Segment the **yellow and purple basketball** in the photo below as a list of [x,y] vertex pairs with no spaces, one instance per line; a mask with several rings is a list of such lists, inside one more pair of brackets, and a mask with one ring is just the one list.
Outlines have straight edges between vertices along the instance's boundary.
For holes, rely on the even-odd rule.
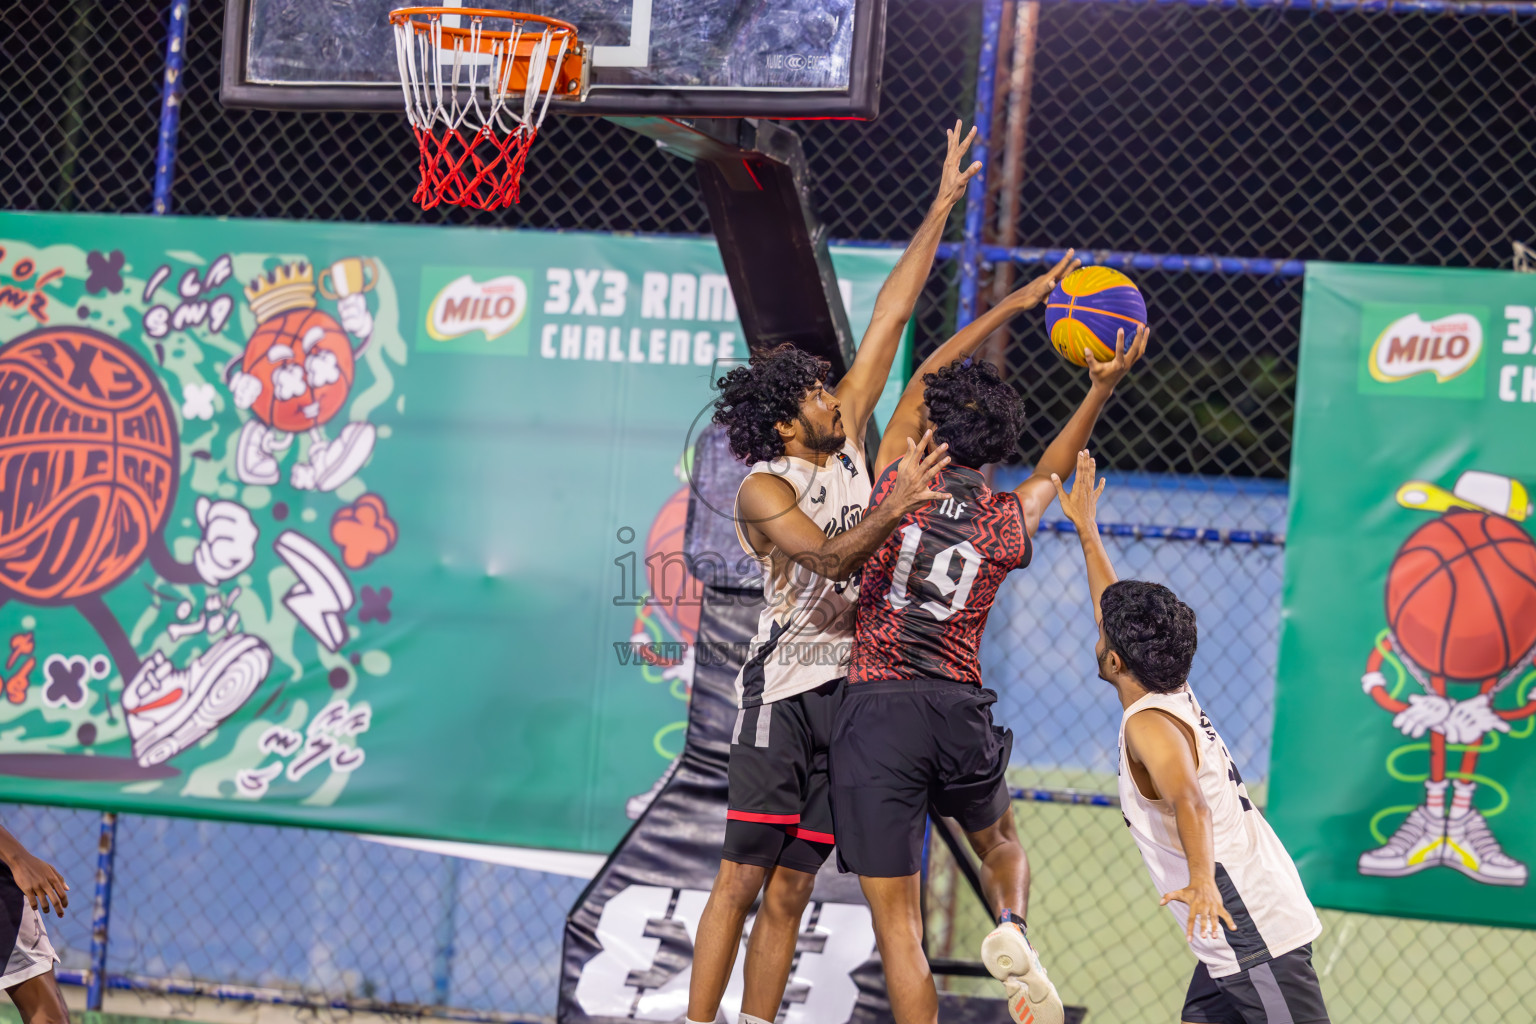
[[1080,366],[1086,365],[1085,352],[1091,351],[1096,360],[1103,361],[1113,357],[1118,330],[1126,332],[1125,344],[1129,346],[1137,328],[1147,322],[1146,304],[1140,292],[1126,275],[1109,267],[1091,266],[1078,269],[1061,280],[1047,300],[1046,325],[1053,347],[1068,360]]

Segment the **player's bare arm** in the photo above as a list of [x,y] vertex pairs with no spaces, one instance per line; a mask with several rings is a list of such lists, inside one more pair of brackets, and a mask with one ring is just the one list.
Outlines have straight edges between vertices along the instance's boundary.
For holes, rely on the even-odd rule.
[[1076,462],[1077,454],[1085,448],[1093,428],[1115,388],[1141,358],[1147,345],[1150,330],[1141,324],[1127,349],[1124,329],[1117,332],[1114,357],[1100,362],[1090,352],[1086,356],[1091,383],[1087,394],[1071,418],[1048,447],[1035,467],[1033,474],[1015,489],[1023,507],[1026,531],[1032,535],[1045,511],[1057,495],[1050,476],[1070,473]]
[[1194,739],[1183,724],[1154,707],[1133,715],[1125,724],[1125,740],[1133,774],[1141,767],[1154,790],[1144,795],[1168,802],[1174,811],[1180,842],[1189,866],[1189,882],[1184,888],[1162,895],[1160,905],[1175,901],[1184,902],[1190,909],[1186,930],[1188,939],[1197,935],[1213,938],[1220,934],[1219,922],[1234,930],[1236,926],[1223,904],[1215,880],[1211,814],[1198,783]]
[[953,336],[926,358],[910,379],[886,428],[875,464],[877,471],[902,455],[905,439],[917,437],[923,423],[922,407],[925,399],[925,375],[973,354],[992,333],[1014,317],[1036,307],[1048,297],[1061,279],[1081,265],[1070,248],[1051,269],[1015,291]]
[[55,868],[26,850],[19,841],[4,828],[0,828],[0,859],[9,867],[18,886],[26,896],[31,907],[47,914],[51,909],[61,917],[68,904],[69,887]]
[[906,456],[901,460],[891,492],[852,528],[829,538],[799,507],[791,484],[771,474],[755,474],[743,483],[738,499],[738,512],[754,548],[763,556],[774,547],[781,555],[830,579],[843,579],[862,566],[865,560],[881,545],[904,516],[931,501],[948,499],[949,493],[930,489],[934,477],[950,462],[946,444],[931,448],[931,431],[924,434],[920,445],[908,440]]
[[1050,477],[1064,515],[1076,528],[1083,551],[1096,623],[1102,621],[1101,598],[1106,588],[1116,582],[1118,578],[1099,533],[1096,515],[1098,498],[1102,495],[1106,480],[1096,480],[1096,461],[1085,448],[1078,453],[1071,492],[1066,491],[1059,474],[1053,472]]
[[861,440],[869,417],[887,381],[897,349],[929,272],[951,210],[964,195],[971,179],[983,166],[977,160],[962,170],[961,160],[976,136],[975,128],[962,137],[962,122],[957,120],[953,129],[946,130],[947,145],[938,192],[921,225],[880,289],[870,323],[861,341],[852,367],[838,383],[837,396],[842,404],[847,435]]

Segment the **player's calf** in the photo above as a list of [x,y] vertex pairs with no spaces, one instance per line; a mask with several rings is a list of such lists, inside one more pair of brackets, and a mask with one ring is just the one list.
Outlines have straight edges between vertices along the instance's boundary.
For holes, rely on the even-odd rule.
[[69,1015],[52,969],[45,973],[15,984],[8,989],[8,993],[16,1006],[23,1024],[69,1024]]

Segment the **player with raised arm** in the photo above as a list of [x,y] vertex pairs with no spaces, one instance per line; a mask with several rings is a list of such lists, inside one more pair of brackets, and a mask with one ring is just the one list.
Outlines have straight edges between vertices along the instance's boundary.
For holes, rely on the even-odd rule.
[[976,132],[962,136],[960,122],[948,133],[939,192],[915,236],[884,284],[853,364],[834,389],[827,386],[828,363],[788,344],[761,354],[721,378],[714,422],[725,426],[733,454],[752,465],[735,502],[738,539],[763,571],[766,605],[738,682],[739,709],[729,754],[728,817],[721,865],[697,929],[687,1019],[704,1024],[714,1021],[736,957],[746,916],[762,894],[745,959],[742,1020],[771,1022],[779,1012],[814,879],[834,843],[825,752],[851,649],[857,585],[851,578],[906,512],[946,495],[928,486],[948,459],[941,447],[929,453],[927,436],[904,438],[892,508],[866,515],[871,490],[863,439],[949,216],[981,164],[959,165]]
[[9,954],[0,974],[0,988],[6,989],[21,1017],[22,1024],[68,1024],[69,1016],[53,970],[58,959],[43,924],[42,915],[52,910],[61,918],[68,903],[69,887],[54,867],[31,854],[11,833],[0,826],[0,922],[9,937]]
[[1198,640],[1194,613],[1163,585],[1142,581],[1119,581],[1098,532],[1095,508],[1104,483],[1095,484],[1096,464],[1086,450],[1078,454],[1072,491],[1065,491],[1058,474],[1051,476],[1065,515],[1078,528],[1099,635],[1095,650],[1099,675],[1114,687],[1123,709],[1119,740],[1118,786],[1122,810],[1162,901],[1175,913],[1198,960],[1180,1019],[1189,1024],[1326,1024],[1328,1017],[1311,959],[1311,944],[1322,928],[1290,857],[1264,817],[1254,808],[1230,754],[1186,683]]
[[1064,1007],[1023,933],[1029,885],[1028,861],[1017,837],[1006,780],[1013,736],[990,718],[996,693],[983,688],[978,657],[981,635],[999,587],[1008,573],[1030,563],[1032,534],[1055,496],[1050,474],[1068,470],[1119,382],[1146,350],[1147,328],[1140,327],[1128,349],[1121,331],[1112,360],[1088,362],[1091,384],[1081,405],[1041,457],[1032,475],[1014,491],[994,492],[979,469],[1014,452],[1024,426],[1023,401],[990,364],[965,357],[1010,317],[1043,302],[1059,279],[1075,267],[1071,252],[1055,267],[952,339],[921,366],[901,399],[882,445],[873,509],[895,493],[897,445],[926,428],[948,446],[953,462],[935,482],[953,497],[907,514],[895,533],[867,563],[862,577],[856,639],[844,700],[832,732],[833,804],[842,866],[857,873],[871,907],[893,1012],[898,1024],[934,1024],[938,997],[922,946],[920,867],[925,818],[930,808],[957,821],[981,860],[982,887],[1000,925],[983,942],[982,959],[1008,992],[1010,1014],[1022,1024],[1062,1024]]

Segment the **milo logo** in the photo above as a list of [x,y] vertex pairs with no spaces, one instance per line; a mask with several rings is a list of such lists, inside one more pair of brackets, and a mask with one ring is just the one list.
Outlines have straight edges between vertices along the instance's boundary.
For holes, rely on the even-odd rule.
[[470,274],[464,274],[452,280],[438,291],[428,306],[426,327],[428,334],[437,341],[447,341],[482,331],[487,342],[509,332],[523,320],[528,308],[527,286],[521,277],[511,275],[499,276],[483,282],[476,281]]
[[1368,368],[1373,379],[1385,383],[1400,381],[1422,374],[1433,374],[1436,381],[1442,383],[1459,377],[1477,363],[1483,349],[1483,331],[1480,319],[1471,313],[1455,313],[1427,321],[1416,312],[1393,320],[1376,338],[1369,354]]

